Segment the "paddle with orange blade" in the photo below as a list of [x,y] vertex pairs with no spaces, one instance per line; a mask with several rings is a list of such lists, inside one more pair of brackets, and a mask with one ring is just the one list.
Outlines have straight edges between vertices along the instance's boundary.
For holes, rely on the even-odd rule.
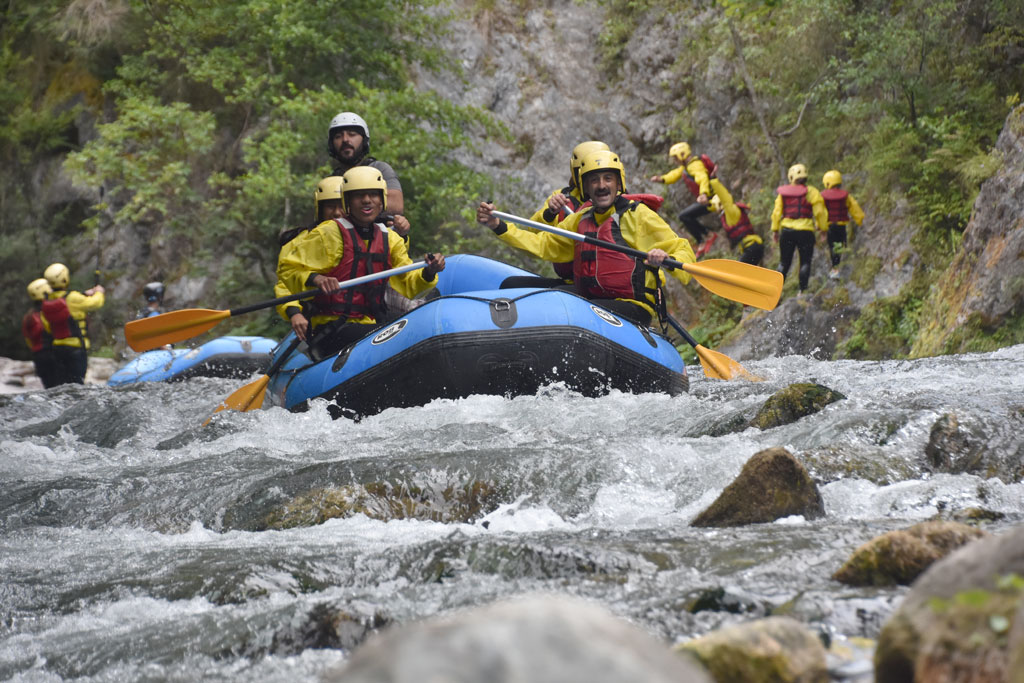
[[[136,351],[146,351],[193,338],[211,329],[224,319],[290,302],[315,296],[320,290],[312,289],[295,294],[228,310],[196,309],[183,309],[129,322],[124,327],[126,343]],[[339,285],[340,290],[425,267],[426,261],[420,261],[407,265],[343,281]]]
[[762,377],[752,374],[737,362],[724,354],[709,349],[699,344],[686,329],[671,316],[667,316],[668,322],[696,352],[706,377],[716,379],[731,380],[739,377],[751,381],[765,381]]
[[[685,270],[701,285],[716,295],[764,310],[773,310],[777,305],[782,292],[783,278],[780,272],[728,259],[713,259],[694,264],[685,263],[672,259],[664,259],[662,267]],[[567,238],[605,248],[639,258],[646,258],[646,252],[625,246],[494,210],[492,215],[506,221],[559,235]]]
[[[261,408],[265,398],[266,389],[271,379],[283,366],[291,356],[302,340],[296,337],[283,353],[273,362],[264,375],[257,380],[238,389],[228,396],[215,410],[214,414],[226,410],[233,410],[244,412]],[[203,423],[204,427],[210,422],[212,416]]]

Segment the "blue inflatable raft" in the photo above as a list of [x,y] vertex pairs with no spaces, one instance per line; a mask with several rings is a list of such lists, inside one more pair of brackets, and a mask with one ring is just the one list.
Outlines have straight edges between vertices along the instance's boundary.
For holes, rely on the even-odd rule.
[[108,381],[108,386],[117,386],[141,382],[175,381],[198,376],[208,377],[243,378],[266,369],[277,342],[269,338],[248,336],[226,336],[212,340],[193,349],[157,349],[141,354],[116,371]]
[[[303,343],[267,386],[271,403],[293,410],[303,410],[311,398],[327,398],[333,415],[355,417],[374,414],[389,407],[407,407],[424,404],[436,398],[458,398],[474,394],[529,395],[555,382],[588,396],[598,396],[615,389],[633,393],[658,392],[676,395],[689,389],[686,369],[676,348],[658,332],[623,319],[575,294],[553,289],[500,289],[501,282],[512,275],[532,275],[526,271],[478,256],[457,255],[448,258],[446,268],[439,276],[437,290],[441,294],[331,357],[316,362],[309,357]],[[275,351],[275,358],[289,346],[291,335]]]

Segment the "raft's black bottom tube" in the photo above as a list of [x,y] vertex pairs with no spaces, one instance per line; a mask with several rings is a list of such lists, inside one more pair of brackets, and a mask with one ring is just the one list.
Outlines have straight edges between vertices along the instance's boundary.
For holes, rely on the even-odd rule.
[[330,408],[332,415],[355,417],[375,414],[389,407],[408,407],[422,405],[438,398],[459,398],[475,394],[516,396],[534,394],[542,387],[557,381],[586,396],[599,396],[615,389],[631,393],[656,392],[678,395],[688,390],[688,378],[641,354],[617,344],[598,334],[577,327],[563,326],[526,329],[513,329],[469,332],[433,337],[367,370],[321,396],[333,402]]

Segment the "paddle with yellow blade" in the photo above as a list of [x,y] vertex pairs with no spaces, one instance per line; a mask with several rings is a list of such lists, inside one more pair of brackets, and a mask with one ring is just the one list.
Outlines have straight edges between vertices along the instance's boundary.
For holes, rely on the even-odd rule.
[[[268,369],[266,373],[258,379],[236,390],[223,401],[213,413],[228,409],[243,412],[259,409],[262,405],[265,397],[266,389],[271,379],[281,368],[301,342],[297,337]],[[412,264],[340,282],[338,290],[422,268],[427,265],[427,261],[419,261]],[[204,422],[204,426],[210,422],[211,417]],[[320,290],[313,290],[314,294]]]
[[706,377],[715,379],[730,380],[739,377],[755,382],[764,381],[762,377],[752,374],[736,361],[721,353],[707,348],[699,344],[682,325],[671,316],[666,316],[668,322],[696,352]]
[[[211,329],[224,319],[302,299],[314,297],[320,290],[312,289],[295,294],[228,310],[198,309],[183,309],[129,322],[124,327],[126,343],[134,350],[141,352],[193,338]],[[423,260],[412,264],[340,282],[340,290],[380,279],[422,268],[427,264]]]
[[[668,268],[685,270],[701,285],[716,295],[764,310],[773,310],[777,305],[781,295],[783,283],[783,275],[776,271],[728,259],[713,259],[694,264],[684,263],[671,259],[665,259],[661,266]],[[602,247],[639,258],[646,258],[647,253],[643,251],[498,211],[493,211],[492,215],[506,221],[548,232],[589,244]]]

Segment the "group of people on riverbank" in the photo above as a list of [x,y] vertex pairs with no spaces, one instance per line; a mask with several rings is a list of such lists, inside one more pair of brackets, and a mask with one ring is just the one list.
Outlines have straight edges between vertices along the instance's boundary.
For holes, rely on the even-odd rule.
[[[842,174],[834,169],[827,171],[821,180],[826,190],[820,191],[808,184],[808,169],[803,163],[797,163],[790,167],[787,174],[788,184],[778,187],[771,219],[771,233],[780,250],[780,272],[785,276],[791,267],[794,253],[800,254],[799,287],[801,293],[808,288],[816,234],[828,244],[831,262],[830,279],[838,279],[841,257],[851,237],[849,230],[851,222],[862,225],[864,214],[855,198],[842,187]],[[706,255],[718,237],[698,219],[710,213],[716,213],[732,248],[738,248],[740,261],[760,266],[765,253],[764,241],[757,233],[751,221],[749,205],[736,201],[718,178],[718,165],[705,155],[695,156],[687,142],[679,142],[670,147],[669,156],[678,163],[678,167],[663,175],[653,175],[650,181],[671,184],[682,179],[695,200],[680,212],[679,220],[695,240],[697,258]]]
[[86,315],[99,309],[105,304],[105,291],[102,285],[97,284],[83,293],[70,288],[70,271],[63,263],[54,263],[45,269],[43,276],[29,283],[26,290],[33,306],[22,319],[22,334],[31,352],[36,373],[46,388],[71,383],[84,384],[88,364],[87,355],[90,344],[87,332]]

